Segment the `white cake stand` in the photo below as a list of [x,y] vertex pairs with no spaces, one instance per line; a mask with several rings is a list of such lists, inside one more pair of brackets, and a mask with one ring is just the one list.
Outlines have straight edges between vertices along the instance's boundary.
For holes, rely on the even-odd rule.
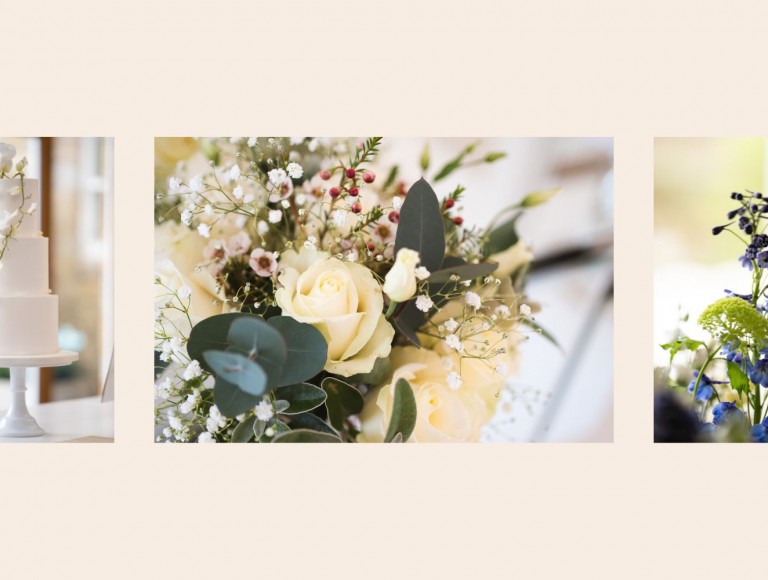
[[0,356],[0,368],[9,368],[11,382],[10,393],[11,397],[9,409],[6,414],[0,421],[0,437],[29,437],[40,436],[45,433],[39,426],[28,410],[26,402],[26,369],[65,366],[75,362],[79,357],[76,352],[62,350],[52,354],[27,356]]

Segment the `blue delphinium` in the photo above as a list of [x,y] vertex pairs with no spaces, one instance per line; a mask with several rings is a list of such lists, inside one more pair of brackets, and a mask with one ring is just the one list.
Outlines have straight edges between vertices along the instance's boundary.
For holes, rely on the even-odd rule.
[[732,402],[721,402],[716,405],[713,410],[713,423],[718,426],[735,421],[743,420],[744,416],[743,412]]
[[766,387],[768,387],[768,359],[759,358],[753,366],[749,361],[747,361],[748,371],[748,375],[752,383]]
[[[714,394],[714,384],[727,384],[727,381],[712,381],[706,374],[702,374],[696,394],[696,399],[700,401],[709,401]],[[694,370],[693,374],[693,378],[689,384],[687,389],[689,393],[693,394],[694,392],[697,379],[699,372]]]
[[766,422],[768,418],[761,423],[754,425],[751,429],[751,441],[754,442],[764,443],[768,442],[768,426]]
[[735,363],[740,364],[742,360],[742,356],[739,349],[741,345],[740,341],[734,341],[725,343],[722,348],[721,353],[727,360]]

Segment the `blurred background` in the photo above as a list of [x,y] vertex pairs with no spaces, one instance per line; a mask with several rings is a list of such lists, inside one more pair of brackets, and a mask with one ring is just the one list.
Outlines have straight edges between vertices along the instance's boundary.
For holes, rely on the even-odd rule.
[[[507,157],[489,165],[483,164],[462,168],[434,186],[440,198],[459,184],[467,186],[461,213],[468,225],[486,226],[500,209],[520,201],[529,192],[561,187],[562,191],[550,201],[527,212],[518,223],[520,236],[531,245],[535,260],[527,288],[531,301],[542,305],[536,320],[557,339],[561,349],[534,333],[522,346],[520,374],[499,406],[498,414],[483,436],[486,441],[573,441],[610,442],[613,438],[613,140],[608,138],[483,138],[472,158],[494,151],[507,152]],[[400,176],[408,182],[422,177],[418,161],[425,143],[429,142],[432,173],[476,139],[400,139],[386,138],[376,165],[400,164]]]
[[[17,160],[26,155],[29,162],[26,175],[40,180],[42,223],[43,235],[50,239],[50,285],[53,293],[59,295],[60,328],[59,341],[61,349],[79,352],[79,361],[69,366],[59,368],[27,371],[28,388],[27,401],[32,404],[90,397],[102,394],[113,350],[113,162],[113,141],[107,138],[0,138],[0,142],[13,144],[17,150]],[[9,386],[7,369],[0,369],[0,409],[7,408]]]
[[[734,191],[763,191],[766,167],[766,140],[762,138],[657,138],[655,142],[655,163],[654,186],[655,195],[654,278],[654,364],[658,368],[668,365],[668,353],[658,346],[681,334],[702,339],[708,338],[696,324],[696,320],[707,305],[724,296],[724,288],[740,293],[750,293],[751,275],[738,262],[744,246],[735,238],[727,234],[712,236],[711,228],[727,223],[726,213],[735,206],[729,195]],[[667,381],[657,372],[657,383]]]

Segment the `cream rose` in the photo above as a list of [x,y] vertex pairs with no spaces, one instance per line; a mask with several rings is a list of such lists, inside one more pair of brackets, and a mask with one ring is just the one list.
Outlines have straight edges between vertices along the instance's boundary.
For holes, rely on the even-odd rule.
[[499,265],[494,275],[501,278],[510,276],[519,268],[530,263],[534,257],[529,246],[521,240],[506,250],[490,256],[488,262],[495,262]]
[[362,426],[358,442],[383,442],[391,417],[394,398],[394,386],[399,378],[407,379],[413,389],[417,408],[417,422],[409,442],[471,442],[479,440],[482,426],[493,416],[499,392],[503,386],[504,378],[483,362],[476,359],[463,359],[461,366],[461,386],[452,389],[448,379],[449,373],[459,370],[457,357],[446,352],[443,356],[434,350],[410,346],[393,348],[390,358],[394,370],[389,381],[368,393],[363,411],[360,416]]
[[403,302],[413,297],[417,290],[417,285],[415,273],[415,269],[420,260],[418,252],[407,248],[403,248],[398,251],[394,265],[386,275],[383,290],[394,302]]
[[381,287],[370,271],[362,265],[342,261],[318,250],[304,247],[298,252],[290,250],[280,254],[278,279],[281,286],[275,293],[276,300],[283,313],[301,322],[312,324],[323,334],[328,344],[328,360],[324,370],[344,376],[370,372],[377,358],[388,357],[395,331],[383,314],[383,295]]

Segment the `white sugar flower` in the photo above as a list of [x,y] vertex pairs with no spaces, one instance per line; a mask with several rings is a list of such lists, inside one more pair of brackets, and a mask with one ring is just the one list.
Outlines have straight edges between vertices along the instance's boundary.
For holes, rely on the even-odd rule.
[[255,410],[255,414],[257,419],[261,421],[267,421],[271,419],[274,415],[274,411],[272,405],[266,400],[262,400],[256,405]]
[[179,192],[182,182],[180,178],[174,177],[169,177],[169,192],[174,194]]
[[450,318],[444,323],[445,329],[452,333],[456,331],[456,330],[459,326],[458,322],[452,318]]
[[250,147],[254,147],[257,143],[257,138],[255,137],[249,137],[247,141],[247,145]]
[[279,223],[282,219],[283,214],[281,210],[276,209],[274,210],[270,210],[268,215],[268,219],[269,223],[273,223],[274,224]]
[[346,225],[347,216],[347,212],[338,208],[333,214],[333,220],[335,225],[340,227]]
[[279,187],[286,181],[287,177],[285,170],[277,168],[268,172],[268,176],[270,181],[275,187]]
[[415,307],[423,312],[428,312],[434,305],[432,299],[427,295],[419,295],[415,302]]
[[290,162],[286,167],[287,175],[294,179],[300,179],[303,175],[303,167],[299,164],[295,162]]
[[210,237],[211,227],[210,225],[206,224],[199,224],[197,230],[200,235],[205,238],[206,238]]
[[199,362],[196,360],[192,360],[189,364],[184,371],[183,376],[184,381],[190,381],[201,376],[202,374],[202,369]]
[[421,281],[426,280],[431,274],[428,269],[422,266],[420,266],[415,269],[414,273],[417,279]]
[[446,337],[445,341],[448,347],[458,352],[462,351],[464,347],[459,337],[455,334],[451,334]]
[[213,436],[209,431],[205,431],[200,434],[197,439],[198,444],[199,443],[215,443]]
[[204,191],[204,185],[202,177],[199,175],[195,175],[190,181],[189,186],[190,190],[196,193],[200,193]]
[[241,171],[238,165],[236,163],[230,170],[228,174],[229,178],[233,181],[237,181],[241,175]]
[[531,316],[532,312],[531,308],[529,305],[525,304],[521,304],[519,307],[520,314],[523,316],[527,317]]
[[467,292],[465,295],[466,304],[476,310],[480,308],[482,304],[480,296],[474,292]]
[[185,299],[190,297],[192,293],[192,291],[190,287],[186,285],[184,285],[178,289],[177,294],[179,298]]
[[277,270],[277,262],[273,253],[266,251],[262,248],[255,248],[250,256],[249,264],[254,271],[260,276],[265,277],[269,277]]
[[462,384],[462,377],[457,372],[453,371],[447,375],[447,380],[448,386],[452,389],[456,390],[460,388]]

